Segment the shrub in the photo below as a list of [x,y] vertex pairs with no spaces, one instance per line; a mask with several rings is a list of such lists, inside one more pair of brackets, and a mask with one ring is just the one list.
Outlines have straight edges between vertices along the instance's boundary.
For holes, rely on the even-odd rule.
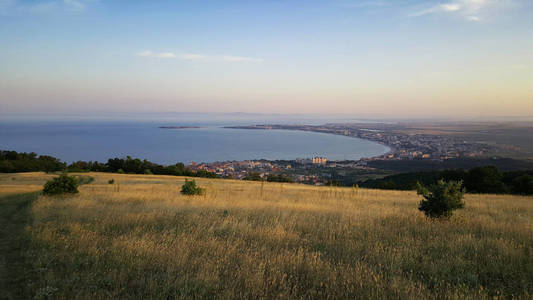
[[292,183],[293,181],[292,179],[282,174],[277,175],[273,174],[269,174],[271,175],[268,175],[267,180],[269,182],[285,182]]
[[418,194],[423,196],[418,209],[424,212],[428,217],[435,218],[443,217],[448,218],[452,216],[454,209],[464,208],[464,203],[463,198],[465,191],[462,185],[462,181],[448,181],[440,180],[435,184],[431,185],[427,188],[417,182],[417,190]]
[[78,192],[77,188],[79,184],[78,180],[74,177],[68,176],[65,172],[58,177],[52,179],[46,182],[43,189],[43,194],[48,195],[56,195],[68,193],[73,194]]
[[258,172],[250,172],[248,175],[243,178],[243,180],[256,181],[262,181],[263,179]]
[[153,175],[153,172],[149,169],[145,169],[143,173],[146,175]]
[[196,185],[196,183],[194,180],[190,181],[189,182],[186,178],[186,181],[184,185],[182,186],[181,193],[185,195],[199,195],[203,194],[204,190],[204,189]]
[[117,173],[121,174],[125,174],[125,171],[123,169],[119,169],[118,168]]
[[108,182],[108,184],[114,184],[115,180],[114,182],[114,179],[110,179]]

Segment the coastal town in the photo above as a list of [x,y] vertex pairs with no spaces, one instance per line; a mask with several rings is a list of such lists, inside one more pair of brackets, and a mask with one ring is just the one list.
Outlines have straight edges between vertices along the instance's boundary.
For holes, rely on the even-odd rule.
[[346,124],[328,124],[319,126],[309,125],[260,125],[228,127],[228,128],[274,130],[272,129],[285,130],[296,130],[317,132],[348,136],[372,141],[383,144],[391,148],[391,151],[384,155],[365,159],[386,160],[401,160],[420,159],[443,160],[454,158],[465,157],[473,158],[477,157],[481,157],[492,152],[495,147],[490,145],[477,142],[468,141],[452,136],[448,136],[432,134],[409,134],[402,132],[401,127],[395,124],[379,123],[363,124],[355,123],[348,123]]
[[313,157],[282,161],[254,160],[201,163],[192,162],[188,167],[194,171],[203,170],[215,173],[220,177],[239,179],[245,179],[250,178],[250,174],[254,174],[265,180],[274,174],[287,174],[293,181],[318,185],[331,183],[331,169],[345,169],[358,170],[364,172],[374,169],[371,165],[376,162],[412,161],[442,162],[448,160],[466,158],[471,159],[485,157],[495,150],[495,146],[464,140],[454,136],[430,134],[411,134],[402,132],[396,124],[375,123],[369,124],[364,123],[358,124],[347,124],[329,124],[317,126],[313,125],[258,125],[225,127],[234,129],[253,130],[296,130],[317,132],[340,135],[369,140],[385,145],[390,148],[389,152],[381,156],[362,158],[356,161],[330,161],[325,157]]
[[[323,157],[316,157],[311,159],[299,159],[292,161],[278,161],[256,160],[232,161],[205,163],[200,163],[192,162],[187,167],[192,171],[197,171],[202,170],[214,173],[223,178],[244,179],[249,178],[251,174],[255,174],[262,179],[267,180],[270,175],[288,173],[294,173],[293,171],[311,170],[320,167],[327,167],[327,159]],[[296,174],[290,177],[294,182],[307,183],[319,185],[325,182],[323,176],[309,174]],[[313,172],[304,172],[311,173]]]

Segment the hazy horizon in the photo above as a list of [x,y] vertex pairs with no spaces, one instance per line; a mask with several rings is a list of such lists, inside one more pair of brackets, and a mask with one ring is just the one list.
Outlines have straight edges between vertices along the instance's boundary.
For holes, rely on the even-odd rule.
[[58,116],[97,118],[101,115],[122,116],[174,113],[248,113],[295,115],[346,116],[357,119],[419,119],[470,120],[533,119],[533,2],[525,0],[469,0],[269,1],[250,2],[246,1],[134,1],[76,0],[0,0],[0,117],[9,119]]
[[443,116],[437,117],[425,116],[411,117],[405,116],[391,117],[375,115],[336,114],[300,113],[257,113],[235,112],[220,113],[216,112],[154,112],[150,113],[118,112],[101,112],[94,112],[54,114],[40,113],[10,113],[4,114],[0,112],[0,120],[7,122],[26,122],[30,121],[57,122],[97,121],[110,122],[146,122],[160,124],[206,124],[210,123],[227,125],[236,124],[308,124],[319,125],[327,123],[367,123],[398,122],[429,123],[466,122],[500,122],[507,123],[533,122],[533,116],[465,116],[461,117],[451,116]]

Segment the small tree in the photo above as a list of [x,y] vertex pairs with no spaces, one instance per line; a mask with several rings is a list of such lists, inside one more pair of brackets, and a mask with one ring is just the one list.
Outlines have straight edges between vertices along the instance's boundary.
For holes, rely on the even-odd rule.
[[189,181],[186,178],[186,181],[184,185],[182,186],[181,193],[185,195],[200,195],[204,193],[204,189],[196,185],[196,184],[195,180]]
[[420,203],[418,209],[424,212],[428,217],[435,218],[443,217],[447,218],[451,217],[455,209],[459,209],[464,207],[464,203],[463,198],[465,191],[462,185],[462,181],[451,181],[445,182],[444,180],[440,180],[435,184],[431,185],[427,188],[417,182],[417,190],[418,194],[424,196]]
[[65,172],[58,177],[52,179],[46,182],[43,189],[43,194],[48,195],[56,195],[70,193],[68,194],[73,194],[78,193],[78,188],[79,183],[76,177],[68,176]]

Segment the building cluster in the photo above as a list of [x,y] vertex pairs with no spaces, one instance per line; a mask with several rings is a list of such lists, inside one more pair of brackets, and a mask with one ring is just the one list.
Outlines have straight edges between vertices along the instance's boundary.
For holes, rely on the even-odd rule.
[[203,170],[217,174],[217,176],[238,179],[242,179],[246,177],[252,172],[260,174],[261,177],[265,177],[271,174],[279,173],[285,170],[291,169],[291,164],[283,164],[266,161],[247,160],[245,161],[230,161],[206,163],[197,163],[193,162],[188,165],[188,168],[193,171]]
[[[493,146],[481,143],[465,141],[457,137],[450,135],[451,136],[432,134],[409,134],[402,132],[402,127],[396,124],[356,124],[349,123],[345,124],[328,124],[319,126],[309,125],[268,125],[268,129],[285,129],[309,131],[326,133],[349,136],[365,139],[380,143],[390,147],[391,151],[385,155],[372,158],[382,160],[399,160],[422,159],[441,160],[464,157],[473,158],[484,156],[494,150]],[[256,125],[242,128],[262,129],[264,125]]]
[[284,174],[297,182],[318,185],[327,183],[332,180],[331,173],[323,168],[353,169],[370,170],[368,162],[375,160],[426,160],[441,161],[456,158],[474,158],[484,156],[494,150],[493,146],[485,144],[465,141],[451,135],[423,134],[416,133],[408,134],[408,128],[399,126],[395,124],[328,124],[319,126],[307,125],[256,125],[231,127],[243,129],[284,129],[310,131],[349,136],[369,140],[383,144],[391,148],[389,152],[380,156],[369,158],[363,158],[358,161],[329,161],[324,157],[303,158],[290,161],[278,161],[256,160],[218,162],[210,163],[192,163],[187,167],[194,171],[203,170],[215,173],[220,177],[239,179],[244,179],[252,174],[266,179],[270,175]]
[[187,167],[192,171],[196,171],[203,170],[217,174],[217,177],[237,179],[244,179],[252,174],[257,174],[262,178],[267,179],[269,175],[274,175],[285,174],[296,182],[317,185],[323,185],[327,180],[327,175],[314,173],[318,168],[327,167],[331,167],[332,162],[328,162],[326,157],[314,157],[316,158],[298,159],[291,162],[285,161],[252,160],[240,161],[230,161],[206,163],[200,163],[192,162]]
[[358,129],[360,130],[352,130],[353,136],[374,141],[385,144],[391,148],[390,152],[382,156],[373,159],[405,160],[420,159],[444,160],[454,158],[466,157],[473,158],[485,155],[492,150],[491,146],[484,144],[464,141],[454,137],[449,137],[441,135],[417,134],[408,134],[391,131],[371,131]]
[[312,163],[318,165],[326,165],[327,163],[327,159],[324,157],[316,157],[312,158]]

